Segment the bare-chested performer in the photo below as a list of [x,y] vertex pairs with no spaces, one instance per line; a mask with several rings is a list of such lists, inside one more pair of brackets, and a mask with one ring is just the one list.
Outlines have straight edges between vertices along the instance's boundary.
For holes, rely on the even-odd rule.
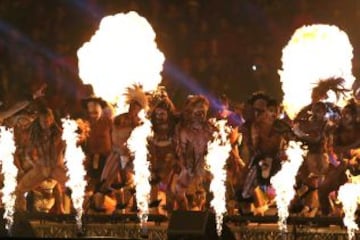
[[279,112],[278,110],[279,106],[275,100],[271,99],[268,95],[263,92],[255,92],[248,101],[249,107],[251,108],[253,115],[250,121],[246,122],[242,128],[243,136],[243,148],[247,149],[249,159],[247,168],[245,168],[246,173],[241,193],[239,199],[243,207],[241,209],[244,213],[249,211],[250,207],[249,203],[253,202],[252,214],[258,214],[263,215],[268,207],[267,202],[263,196],[265,195],[260,187],[267,188],[270,184],[270,179],[280,168],[280,156],[282,148],[282,137],[280,133],[276,131],[273,131],[275,121],[278,117]]
[[[26,211],[26,204],[24,194],[37,187],[44,181],[48,179],[54,179],[60,184],[64,184],[67,179],[63,156],[65,144],[61,137],[62,132],[60,128],[56,123],[51,109],[47,108],[39,109],[38,118],[32,123],[30,133],[30,147],[31,151],[30,158],[33,164],[33,166],[20,180],[17,187],[17,209],[20,211]],[[63,212],[61,205],[59,208]]]
[[112,121],[113,120],[103,114],[103,109],[106,108],[107,104],[104,100],[99,97],[92,96],[82,100],[82,105],[87,112],[88,116],[87,120],[90,126],[90,131],[89,135],[83,145],[85,152],[86,156],[85,167],[87,172],[88,186],[87,185],[88,191],[93,191],[97,188],[100,183],[100,178],[107,158],[111,151],[111,141]]
[[339,187],[347,182],[347,177],[345,173],[348,168],[354,176],[359,174],[358,167],[359,166],[358,159],[353,157],[352,151],[360,147],[360,124],[356,121],[357,113],[356,105],[353,101],[343,108],[339,125],[336,128],[332,135],[333,140],[332,144],[333,154],[330,156],[334,159],[331,159],[329,169],[324,180],[319,187],[319,193],[320,207],[322,215],[336,214],[336,212],[332,212],[331,205],[329,199],[329,195],[332,191],[336,191]]
[[[160,212],[161,206],[158,208],[161,202],[164,203],[166,199],[166,209],[168,212],[173,210],[174,206],[174,196],[171,191],[171,180],[174,169],[173,167],[176,161],[176,152],[174,135],[175,131],[175,126],[177,122],[177,116],[175,112],[175,107],[164,89],[160,90],[153,94],[151,105],[150,116],[153,128],[153,135],[149,140],[149,149],[151,165],[151,170],[152,174],[151,181],[152,186],[149,206],[156,212]],[[165,194],[165,197],[161,197],[160,194]]]
[[178,125],[179,129],[177,131],[177,148],[179,167],[179,175],[177,176],[176,185],[174,188],[176,199],[180,209],[187,209],[200,210],[205,209],[207,189],[210,181],[209,174],[205,169],[205,156],[207,152],[207,145],[209,140],[211,140],[214,127],[209,122],[207,118],[209,103],[205,97],[200,95],[196,95],[194,96],[189,96],[185,104],[182,122]]
[[126,94],[127,103],[129,104],[128,112],[127,112],[114,117],[111,135],[112,150],[107,160],[101,175],[101,180],[102,182],[100,190],[97,194],[96,198],[104,200],[97,200],[98,204],[103,205],[106,207],[106,193],[113,194],[115,195],[116,203],[116,210],[123,212],[123,210],[129,211],[135,206],[133,197],[135,188],[134,183],[134,173],[131,153],[130,152],[127,146],[127,141],[130,136],[133,129],[141,124],[141,120],[138,115],[141,109],[148,109],[148,100],[146,95],[141,86],[135,85],[128,88]]

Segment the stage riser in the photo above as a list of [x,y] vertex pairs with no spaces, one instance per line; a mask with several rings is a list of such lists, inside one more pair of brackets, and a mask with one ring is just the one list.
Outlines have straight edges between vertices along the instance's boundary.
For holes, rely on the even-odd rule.
[[[246,231],[244,232],[236,232],[236,235],[237,239],[256,240],[260,240],[258,239],[265,240],[348,240],[348,237],[346,233],[317,233],[313,232],[292,234],[294,233],[283,234],[278,232],[267,231],[265,232],[250,232]],[[359,236],[356,237],[360,237],[360,234]]]
[[[140,239],[143,233],[140,227],[134,224],[90,224],[83,228],[85,229],[83,238],[90,237],[94,237],[103,236],[112,237],[120,239]],[[54,224],[50,223],[44,224],[32,223],[33,228],[35,231],[37,237],[46,238],[74,238],[79,237],[79,232],[76,226],[71,224]],[[150,227],[146,233],[148,235],[148,239],[166,239],[167,232],[165,227]]]
[[[256,240],[262,239],[263,240],[347,240],[348,237],[345,229],[341,229],[323,228],[319,229],[311,227],[304,227],[295,230],[291,228],[288,233],[284,234],[280,232],[274,227],[271,229],[261,229],[261,226],[257,227],[250,226],[252,227],[230,227],[237,239]],[[86,230],[84,238],[95,238],[100,236],[107,237],[112,237],[112,239],[141,239],[141,228],[135,224],[90,224],[85,227]],[[75,225],[71,224],[47,223],[32,223],[32,225],[37,237],[46,238],[74,238],[78,237],[78,231]],[[147,232],[149,240],[167,240],[167,226],[165,225],[153,226],[149,227]],[[360,235],[357,235],[357,239],[359,239]]]

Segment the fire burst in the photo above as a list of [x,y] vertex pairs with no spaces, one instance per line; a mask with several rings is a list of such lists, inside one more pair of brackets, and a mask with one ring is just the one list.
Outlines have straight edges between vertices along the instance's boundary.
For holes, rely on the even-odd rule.
[[[284,107],[292,120],[300,109],[311,102],[311,93],[312,89],[320,80],[324,80],[330,78],[343,78],[345,81],[344,87],[350,89],[355,78],[352,74],[352,68],[353,48],[346,33],[342,31],[336,26],[317,24],[318,25],[304,26],[296,30],[288,44],[283,50],[282,61],[282,70],[279,70],[280,77],[284,94]],[[340,99],[339,105],[344,105],[346,99]]]
[[14,138],[13,131],[12,129],[7,129],[1,125],[0,130],[0,162],[2,166],[2,173],[4,177],[3,187],[2,192],[2,201],[4,205],[5,210],[3,216],[6,221],[6,229],[10,231],[13,223],[13,218],[15,201],[16,199],[15,195],[15,191],[17,184],[16,178],[17,176],[18,170],[14,163],[14,157],[13,155],[16,149]]
[[277,206],[279,219],[278,223],[280,231],[287,231],[286,219],[289,216],[288,207],[295,194],[294,186],[296,181],[295,177],[303,161],[303,154],[307,154],[301,149],[300,142],[290,141],[286,153],[288,157],[288,161],[283,162],[281,169],[278,173],[271,178],[271,183],[275,189],[276,194],[275,199]]
[[223,216],[226,212],[226,201],[225,197],[226,189],[225,183],[226,179],[226,173],[225,166],[231,150],[231,144],[228,135],[230,131],[230,128],[226,126],[226,120],[221,120],[214,123],[218,130],[213,133],[213,140],[208,142],[208,153],[205,157],[208,169],[212,173],[213,177],[210,186],[210,191],[212,191],[214,196],[210,204],[214,209],[216,214],[217,230],[218,235],[220,236],[222,231]]
[[355,213],[360,202],[360,180],[359,178],[360,176],[354,177],[347,171],[347,174],[350,182],[346,183],[339,188],[338,194],[338,198],[342,203],[344,213],[345,213],[343,221],[345,226],[347,227],[348,235],[350,240],[354,238],[355,236],[355,231],[359,229],[358,226],[355,221]]
[[111,16],[107,16],[102,19],[98,30],[92,37],[90,41],[85,43],[78,51],[78,55],[79,75],[83,82],[93,86],[94,92],[97,96],[101,97],[110,103],[115,104],[117,113],[122,113],[127,111],[127,107],[124,96],[126,88],[138,83],[143,86],[144,91],[154,91],[161,81],[161,72],[165,58],[161,51],[158,50],[155,40],[155,33],[151,26],[146,19],[140,16],[135,12],[130,12],[126,14],[121,13]]
[[140,110],[139,114],[142,124],[134,129],[131,134],[127,142],[129,150],[134,154],[134,160],[133,160],[135,176],[134,177],[136,188],[136,192],[135,194],[136,198],[137,206],[139,210],[138,214],[141,224],[145,223],[147,220],[149,211],[148,207],[148,203],[150,198],[150,194],[151,186],[149,182],[151,175],[149,168],[150,164],[148,158],[147,140],[152,134],[152,129],[151,122],[145,116],[145,110]]
[[69,178],[65,185],[72,190],[71,197],[74,209],[75,209],[77,214],[76,217],[77,224],[80,230],[82,224],[81,220],[83,212],[83,205],[86,182],[84,178],[86,174],[86,172],[82,162],[85,160],[85,155],[80,147],[77,143],[78,138],[78,134],[76,133],[78,126],[75,120],[67,119],[62,119],[62,123],[63,130],[62,139],[65,140],[66,144],[65,156],[64,157],[68,173]]

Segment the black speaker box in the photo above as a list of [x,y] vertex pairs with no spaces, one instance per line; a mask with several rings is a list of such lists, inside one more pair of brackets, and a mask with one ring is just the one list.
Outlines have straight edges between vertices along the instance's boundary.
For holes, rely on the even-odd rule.
[[219,238],[216,232],[216,226],[215,215],[208,211],[203,212],[197,211],[174,211],[170,219],[167,235],[169,240],[218,240]]

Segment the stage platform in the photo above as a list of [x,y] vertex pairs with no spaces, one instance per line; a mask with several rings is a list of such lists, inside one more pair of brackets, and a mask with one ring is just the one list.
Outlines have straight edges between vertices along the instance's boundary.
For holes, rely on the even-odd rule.
[[[83,217],[83,229],[78,229],[75,223],[73,216],[67,215],[33,215],[29,214],[24,216],[30,223],[34,231],[36,237],[43,238],[77,238],[90,239],[99,238],[122,239],[139,239],[162,240],[167,239],[168,217],[161,215],[149,215],[149,221],[141,227],[135,214],[113,215],[88,215]],[[287,233],[280,232],[278,229],[276,216],[268,217],[256,217],[232,215],[225,218],[226,224],[232,231],[236,239],[257,240],[318,240],[344,240],[348,239],[346,228],[342,227],[342,219],[338,218],[324,217],[307,218],[297,217],[290,217],[288,220],[288,229]],[[355,239],[360,239],[358,232]]]

